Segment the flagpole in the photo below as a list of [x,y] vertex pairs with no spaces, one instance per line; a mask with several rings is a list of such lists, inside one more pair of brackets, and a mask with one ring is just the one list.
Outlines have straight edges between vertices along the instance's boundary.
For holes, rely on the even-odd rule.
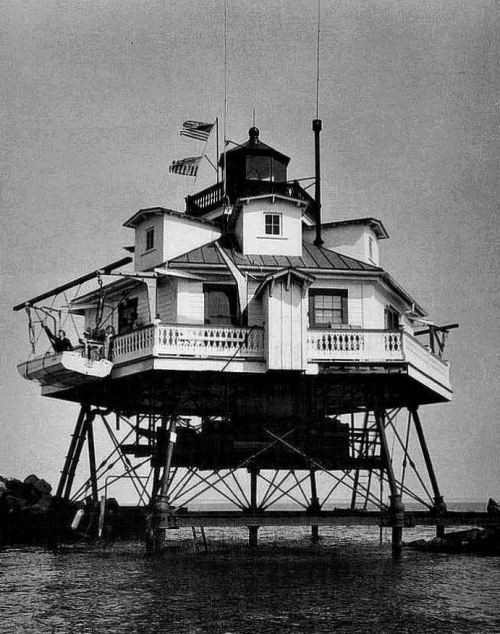
[[226,199],[227,193],[227,176],[226,153],[227,129],[227,0],[224,0],[224,111],[223,134],[223,150],[224,160],[223,183],[223,191],[224,199]]
[[218,162],[219,158],[219,120],[217,116],[215,121],[216,125],[216,161],[215,161],[217,168],[216,167],[217,175],[217,183],[221,182],[220,181],[219,172],[219,166]]

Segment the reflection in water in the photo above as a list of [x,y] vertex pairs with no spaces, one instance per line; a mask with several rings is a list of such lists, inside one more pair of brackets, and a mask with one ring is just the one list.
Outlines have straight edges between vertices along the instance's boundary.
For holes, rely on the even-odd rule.
[[191,541],[178,541],[161,557],[146,555],[141,544],[127,543],[62,548],[54,552],[36,548],[10,549],[0,552],[2,615],[0,633],[105,633],[199,634],[313,633],[376,633],[459,633],[500,632],[500,620],[497,613],[498,588],[500,584],[500,558],[407,552],[393,559],[388,543],[381,546],[362,530],[342,533],[333,529],[323,531],[323,540],[317,547],[310,544],[305,530],[270,529],[262,532],[260,547],[251,553],[243,543],[243,533],[236,531],[208,531],[211,552],[195,554]]

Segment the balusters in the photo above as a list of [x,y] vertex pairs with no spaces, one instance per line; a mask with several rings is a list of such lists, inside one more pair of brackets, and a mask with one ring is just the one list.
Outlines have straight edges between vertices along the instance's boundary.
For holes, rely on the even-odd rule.
[[245,328],[235,328],[224,326],[171,326],[159,325],[117,337],[115,343],[115,357],[133,355],[151,348],[155,347],[157,353],[162,354],[206,356],[231,356],[238,352],[243,356],[263,356],[263,329],[253,330]]

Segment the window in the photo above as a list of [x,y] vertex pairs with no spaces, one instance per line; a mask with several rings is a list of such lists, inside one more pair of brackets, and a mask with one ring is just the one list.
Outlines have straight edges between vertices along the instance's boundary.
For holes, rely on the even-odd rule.
[[146,251],[152,250],[154,247],[154,227],[151,227],[146,230],[145,234],[146,238]]
[[346,324],[348,323],[347,296],[347,290],[315,290],[310,292],[309,299],[309,319],[311,327],[331,327]]
[[267,213],[264,214],[265,224],[265,235],[281,235],[281,214],[275,214]]
[[265,180],[269,181],[271,177],[271,159],[267,156],[251,156],[246,156],[246,178],[249,180]]
[[399,313],[394,308],[390,306],[386,306],[384,311],[385,329],[390,330],[399,329]]
[[258,155],[251,155],[246,157],[246,180],[255,180],[271,182],[286,182],[286,166],[284,163],[273,157]]
[[238,314],[237,287],[211,284],[205,284],[203,288],[204,292],[204,324],[231,325],[239,325]]
[[369,255],[369,259],[373,261],[374,259],[374,248],[373,250],[374,241],[372,237],[369,237],[368,239]]
[[132,299],[127,299],[120,304],[118,308],[118,334],[124,334],[130,332],[138,327],[138,301],[137,297]]

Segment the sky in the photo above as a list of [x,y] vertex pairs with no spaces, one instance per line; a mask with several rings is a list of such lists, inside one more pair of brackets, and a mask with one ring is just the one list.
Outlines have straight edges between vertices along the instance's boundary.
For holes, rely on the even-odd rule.
[[[200,144],[178,136],[182,120],[222,121],[224,108],[224,0],[201,0],[192,4],[177,0],[0,0],[1,159],[1,325],[4,336],[1,360],[0,474],[22,478],[33,472],[56,485],[77,412],[77,406],[40,397],[38,386],[19,377],[15,366],[30,353],[25,315],[11,311],[15,304],[126,255],[122,247],[133,243],[133,234],[121,224],[139,209],[157,205],[183,210],[183,197],[214,182],[214,171],[206,160],[196,181],[167,173],[170,161],[199,153]],[[382,220],[391,238],[382,243],[382,266],[406,287],[436,323],[460,323],[450,335],[447,350],[454,390],[452,403],[423,407],[420,412],[441,486],[446,497],[483,500],[500,496],[499,283],[500,225],[498,215],[500,4],[492,0],[321,0],[319,117],[323,120],[322,144],[323,212],[326,221],[372,216]],[[314,174],[312,120],[316,115],[316,5],[308,0],[227,0],[227,135],[232,141],[245,142],[254,111],[261,140],[291,157],[289,178],[303,178]],[[209,150],[213,161],[217,150],[212,141]]]

